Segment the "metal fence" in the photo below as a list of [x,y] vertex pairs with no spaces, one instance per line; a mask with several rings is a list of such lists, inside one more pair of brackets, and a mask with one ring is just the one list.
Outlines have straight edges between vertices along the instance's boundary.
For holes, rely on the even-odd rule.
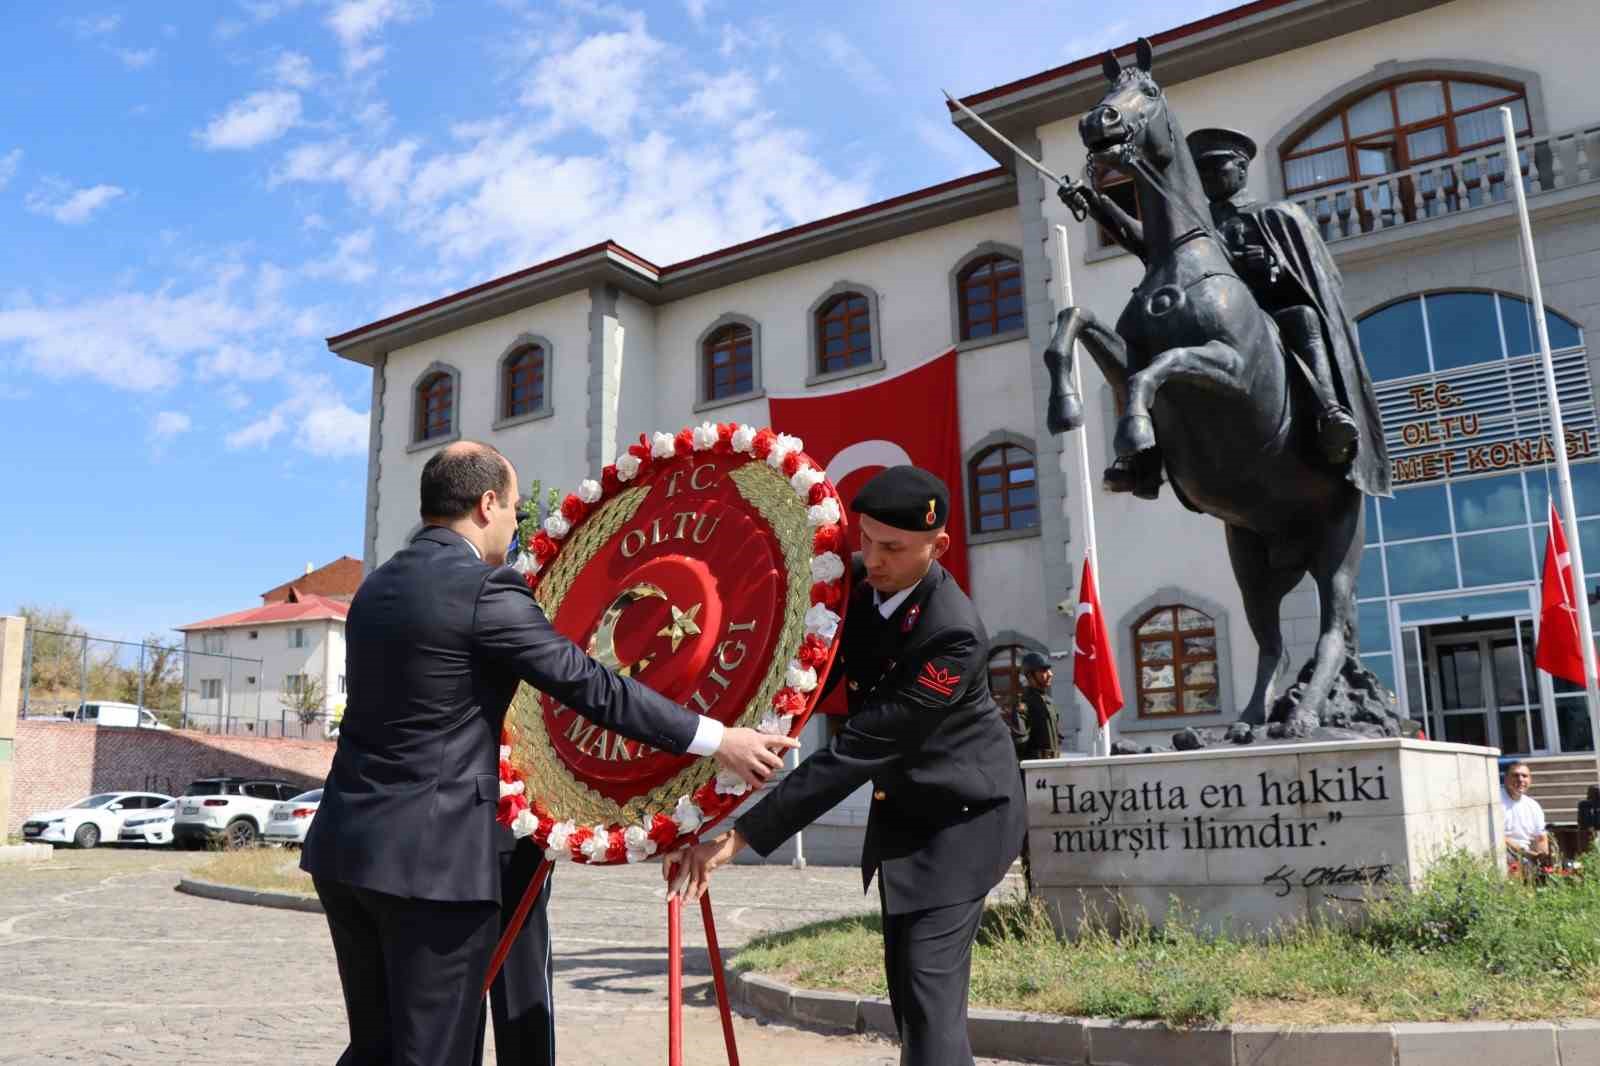
[[336,732],[337,713],[300,713],[274,699],[262,699],[263,660],[188,650],[178,645],[124,641],[30,626],[25,631],[20,712],[23,718],[80,720],[79,710],[85,703],[128,703],[149,713],[139,715],[128,725],[193,729],[210,733],[323,740]]

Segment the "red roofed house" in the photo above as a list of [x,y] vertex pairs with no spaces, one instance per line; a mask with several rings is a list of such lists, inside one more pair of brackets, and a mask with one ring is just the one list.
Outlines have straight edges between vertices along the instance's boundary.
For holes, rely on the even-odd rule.
[[323,725],[302,726],[293,706],[294,697],[310,684],[321,683],[323,713],[336,718],[344,703],[345,681],[344,624],[350,601],[361,578],[361,562],[343,557],[317,570],[308,566],[303,576],[262,593],[262,605],[177,627],[185,634],[186,668],[185,714],[191,726],[227,732],[279,736],[324,735]]

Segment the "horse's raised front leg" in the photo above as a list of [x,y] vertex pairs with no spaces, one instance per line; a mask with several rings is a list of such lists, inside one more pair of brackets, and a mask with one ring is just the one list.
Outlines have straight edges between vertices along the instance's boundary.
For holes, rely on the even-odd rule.
[[1156,442],[1150,407],[1161,387],[1175,377],[1220,390],[1239,389],[1244,362],[1237,349],[1221,341],[1213,341],[1201,346],[1172,348],[1161,353],[1146,367],[1129,377],[1127,406],[1116,431],[1115,446],[1118,456],[1131,456],[1155,447]]
[[1128,378],[1128,353],[1121,337],[1103,325],[1088,309],[1068,306],[1058,314],[1054,333],[1043,354],[1051,384],[1047,407],[1047,427],[1052,434],[1060,434],[1080,428],[1083,423],[1083,403],[1073,380],[1075,343],[1082,342],[1121,401],[1125,395]]

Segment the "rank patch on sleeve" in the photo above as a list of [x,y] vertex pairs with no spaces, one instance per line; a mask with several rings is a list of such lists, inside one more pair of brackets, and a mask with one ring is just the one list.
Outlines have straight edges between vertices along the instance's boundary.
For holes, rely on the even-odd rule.
[[944,698],[949,698],[955,691],[961,680],[960,675],[950,670],[937,666],[933,661],[926,663],[916,680],[917,684]]

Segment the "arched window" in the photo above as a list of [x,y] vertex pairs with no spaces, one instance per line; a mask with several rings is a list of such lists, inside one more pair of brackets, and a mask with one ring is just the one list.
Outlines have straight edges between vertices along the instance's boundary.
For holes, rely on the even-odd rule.
[[[1510,106],[1519,136],[1532,133],[1523,85],[1481,78],[1414,75],[1371,89],[1315,119],[1282,150],[1284,187],[1291,196],[1328,186],[1380,177],[1498,143],[1502,135],[1498,107]],[[1495,170],[1469,162],[1458,174],[1448,167],[1434,168],[1415,181],[1406,178],[1398,191],[1383,186],[1365,191],[1357,209],[1364,217],[1362,231],[1369,229],[1371,218],[1382,214],[1384,225],[1393,224],[1396,210],[1407,222],[1416,220],[1419,203],[1424,216],[1460,208],[1460,189],[1465,189],[1470,204],[1503,197],[1504,161]]]
[[966,266],[959,275],[960,339],[971,340],[1019,330],[1024,327],[1024,316],[1021,265],[1014,258],[992,253],[975,260]]
[[1139,718],[1215,714],[1219,711],[1217,629],[1212,615],[1182,604],[1156,606],[1142,616],[1133,626],[1138,712]]
[[538,411],[545,406],[546,361],[544,348],[536,343],[514,350],[502,362],[502,388],[503,402],[501,418],[512,418]]
[[[1374,382],[1444,371],[1528,355],[1537,350],[1536,331],[1528,302],[1517,296],[1475,291],[1443,291],[1404,298],[1363,316],[1357,324],[1363,355]],[[1581,330],[1573,322],[1546,308],[1546,319],[1553,352],[1583,345]],[[1407,410],[1426,412],[1408,404]]]
[[859,292],[847,291],[832,296],[816,311],[817,327],[817,373],[826,374],[869,364],[874,361],[870,308],[867,296]]
[[988,680],[991,693],[997,705],[1003,709],[1010,708],[1020,688],[1022,674],[1021,659],[1028,649],[1016,644],[1007,644],[991,648],[988,663]]
[[1020,445],[1006,444],[986,449],[973,458],[969,466],[970,498],[972,502],[972,531],[979,534],[1033,528],[1039,525],[1038,494],[1034,454]]
[[754,342],[751,327],[742,323],[730,323],[711,332],[703,341],[703,355],[705,379],[704,400],[709,401],[721,400],[751,392],[754,388]]
[[452,435],[454,428],[454,377],[447,371],[441,370],[425,376],[416,387],[416,404],[415,441],[422,442]]

